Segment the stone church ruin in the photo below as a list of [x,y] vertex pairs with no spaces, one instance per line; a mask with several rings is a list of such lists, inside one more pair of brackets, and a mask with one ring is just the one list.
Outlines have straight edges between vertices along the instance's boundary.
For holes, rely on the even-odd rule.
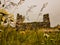
[[44,14],[43,17],[43,22],[29,22],[25,23],[23,22],[25,18],[24,16],[17,14],[16,27],[18,31],[18,29],[21,30],[32,30],[42,28],[49,28],[50,27],[50,23],[49,14]]

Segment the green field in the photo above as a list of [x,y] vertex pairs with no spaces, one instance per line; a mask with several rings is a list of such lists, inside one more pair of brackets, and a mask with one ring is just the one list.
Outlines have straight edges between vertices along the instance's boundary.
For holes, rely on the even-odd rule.
[[[48,29],[47,30],[46,29],[43,28],[35,30],[31,30],[19,31],[21,30],[17,31],[16,30],[16,29],[9,26],[6,27],[0,26],[0,30],[3,30],[1,31],[0,32],[0,45],[60,45],[60,32],[58,31],[51,31],[52,32],[48,31],[46,31],[48,30],[50,29]],[[57,29],[53,29],[54,30],[55,30]],[[45,30],[46,30],[45,32],[44,30]],[[50,30],[53,30],[51,29]]]

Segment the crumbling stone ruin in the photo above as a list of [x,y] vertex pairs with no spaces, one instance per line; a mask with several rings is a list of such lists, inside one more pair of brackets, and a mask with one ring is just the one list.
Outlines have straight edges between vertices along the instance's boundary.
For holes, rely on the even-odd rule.
[[30,23],[26,22],[28,23],[23,23],[23,22],[25,18],[21,15],[17,14],[17,18],[16,25],[17,31],[18,29],[21,30],[33,30],[41,28],[49,28],[50,27],[50,23],[49,14],[44,14],[43,17],[43,22],[28,22]]

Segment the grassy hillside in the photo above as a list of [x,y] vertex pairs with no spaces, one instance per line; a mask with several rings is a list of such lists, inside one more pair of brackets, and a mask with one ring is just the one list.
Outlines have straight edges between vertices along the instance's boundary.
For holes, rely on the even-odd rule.
[[[21,30],[17,31],[15,30],[17,29],[10,27],[12,26],[8,26],[6,27],[0,26],[0,45],[60,45],[60,31],[59,31],[56,29],[49,29],[43,28],[35,30],[31,30],[19,31]],[[49,30],[50,30],[50,31],[49,32]]]

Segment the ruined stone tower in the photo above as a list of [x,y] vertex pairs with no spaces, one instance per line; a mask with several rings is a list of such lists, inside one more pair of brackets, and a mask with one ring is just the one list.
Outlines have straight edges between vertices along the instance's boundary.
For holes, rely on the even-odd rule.
[[44,14],[43,17],[43,22],[46,24],[43,26],[50,27],[50,23],[49,14]]
[[24,16],[23,16],[19,14],[17,14],[17,23],[23,23],[24,19],[25,19]]
[[25,16],[23,16],[18,13],[17,15],[16,24],[16,30],[18,30],[21,26],[21,25],[23,22],[25,18],[23,17]]

